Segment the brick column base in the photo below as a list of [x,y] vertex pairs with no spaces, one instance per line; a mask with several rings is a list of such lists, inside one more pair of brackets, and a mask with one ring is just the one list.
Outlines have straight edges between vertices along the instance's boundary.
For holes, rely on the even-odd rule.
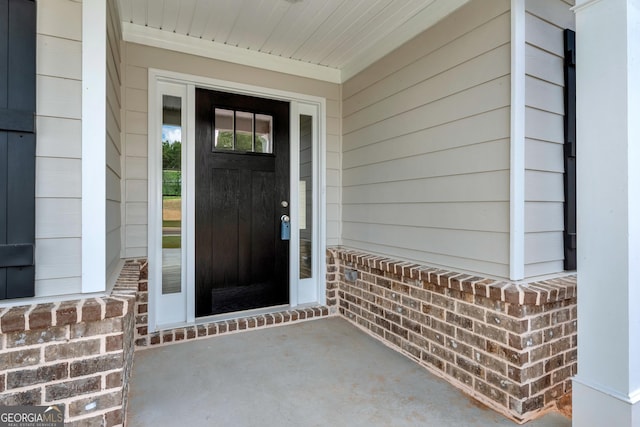
[[101,425],[106,426],[123,425],[126,408],[128,385],[133,360],[134,342],[134,311],[142,267],[147,264],[145,260],[126,262],[110,296],[35,304],[0,309],[0,380],[0,405],[42,405],[65,404],[65,426]]

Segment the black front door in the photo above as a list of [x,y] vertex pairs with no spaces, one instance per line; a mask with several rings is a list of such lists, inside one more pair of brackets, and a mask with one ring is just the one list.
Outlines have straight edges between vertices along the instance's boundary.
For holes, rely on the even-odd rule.
[[289,254],[289,241],[281,239],[281,215],[289,215],[289,104],[285,102],[201,89],[196,89],[195,274],[196,298],[196,317],[287,304],[289,300],[288,266]]

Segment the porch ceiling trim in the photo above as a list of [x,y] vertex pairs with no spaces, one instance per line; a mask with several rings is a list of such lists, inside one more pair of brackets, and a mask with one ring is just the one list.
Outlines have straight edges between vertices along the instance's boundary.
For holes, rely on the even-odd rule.
[[432,2],[399,25],[394,25],[385,30],[374,43],[362,37],[355,37],[350,41],[351,45],[349,50],[355,52],[352,58],[345,62],[341,68],[336,68],[238,47],[147,26],[124,21],[122,24],[124,41],[181,52],[282,73],[339,84],[351,78],[400,46],[426,30],[469,1],[470,0],[440,0]]
[[144,45],[171,50],[253,67],[335,83],[341,83],[341,70],[281,57],[246,49],[241,49],[231,46],[149,27],[123,22],[123,40]]

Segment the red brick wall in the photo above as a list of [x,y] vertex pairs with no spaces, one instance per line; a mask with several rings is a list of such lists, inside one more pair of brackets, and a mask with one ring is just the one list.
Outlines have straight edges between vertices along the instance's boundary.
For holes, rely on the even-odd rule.
[[134,308],[141,270],[146,268],[146,262],[127,261],[111,295],[103,297],[19,306],[0,310],[0,405],[36,405],[65,404],[65,425],[100,425],[111,426],[123,423],[127,400],[128,382],[133,359]]
[[[479,400],[519,422],[533,418],[543,411],[555,405],[555,401],[571,390],[571,376],[576,374],[576,277],[572,276],[526,284],[520,284],[483,278],[349,250],[338,248],[327,252],[327,298],[338,305],[340,314],[365,331],[401,352]],[[357,280],[352,282],[345,279],[345,270],[356,270]]]

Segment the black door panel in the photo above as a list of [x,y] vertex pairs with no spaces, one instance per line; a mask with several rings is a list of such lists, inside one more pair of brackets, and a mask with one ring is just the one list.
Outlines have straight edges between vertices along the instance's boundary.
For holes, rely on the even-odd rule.
[[[195,244],[196,298],[196,317],[277,305],[288,303],[288,249],[288,241],[280,240],[280,215],[289,213],[288,209],[281,206],[281,200],[289,201],[289,103],[206,90],[196,89],[196,240]],[[240,151],[230,149],[216,150],[214,141],[216,133],[215,108],[234,111],[272,116],[273,153],[268,154]]]

